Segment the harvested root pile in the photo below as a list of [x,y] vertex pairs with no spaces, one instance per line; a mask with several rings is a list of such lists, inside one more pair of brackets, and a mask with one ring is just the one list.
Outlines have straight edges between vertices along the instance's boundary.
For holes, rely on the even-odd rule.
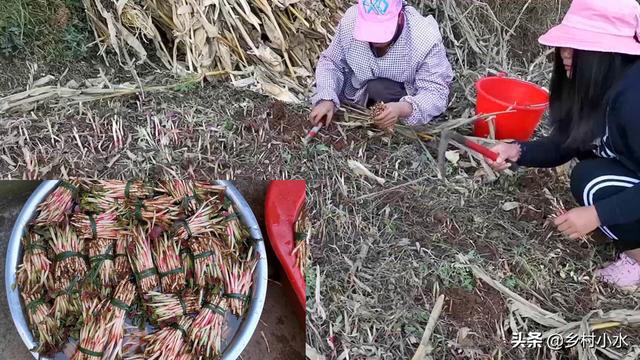
[[[226,337],[234,335],[225,329],[227,310],[242,318],[249,302],[255,264],[252,249],[234,245],[248,243],[241,237],[248,233],[241,222],[230,224],[229,216],[234,214],[231,206],[225,206],[224,187],[187,181],[180,182],[196,197],[185,203],[184,196],[169,196],[164,185],[138,182],[75,181],[58,186],[38,209],[43,212],[36,216],[22,242],[24,251],[16,282],[22,296],[31,331],[38,343],[35,350],[43,356],[53,357],[64,349],[69,359],[164,359],[185,358],[185,354],[200,354],[208,359],[223,353]],[[188,246],[187,258],[192,260],[191,264],[183,264],[183,246]],[[191,270],[193,278],[187,279],[187,269]],[[146,324],[151,331],[139,331]],[[187,215],[189,209],[194,210],[192,215]],[[169,209],[172,214],[163,218]]]

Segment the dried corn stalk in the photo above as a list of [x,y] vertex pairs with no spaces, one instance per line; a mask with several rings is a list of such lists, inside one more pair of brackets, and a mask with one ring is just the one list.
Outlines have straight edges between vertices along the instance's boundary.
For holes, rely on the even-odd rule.
[[[165,67],[177,73],[192,72],[203,74],[229,74],[231,82],[239,86],[248,86],[252,89],[286,102],[299,102],[306,96],[312,85],[315,62],[328,43],[334,31],[335,19],[340,17],[347,4],[340,1],[324,4],[308,1],[290,1],[268,2],[260,0],[228,0],[216,1],[194,0],[177,0],[169,3],[155,0],[131,1],[119,1],[116,5],[105,0],[83,0],[91,25],[98,40],[104,48],[109,47],[115,51],[121,62],[130,65],[134,62],[130,55],[135,56],[138,63],[149,61],[143,44],[152,41],[152,49]],[[166,49],[173,49],[172,54]]]

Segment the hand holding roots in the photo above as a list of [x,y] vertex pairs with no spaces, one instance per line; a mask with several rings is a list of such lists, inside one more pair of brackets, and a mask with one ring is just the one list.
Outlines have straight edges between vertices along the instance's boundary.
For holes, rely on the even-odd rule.
[[376,102],[371,108],[370,118],[372,122],[375,122],[375,118],[376,118],[383,113],[386,109],[386,105],[382,102]]

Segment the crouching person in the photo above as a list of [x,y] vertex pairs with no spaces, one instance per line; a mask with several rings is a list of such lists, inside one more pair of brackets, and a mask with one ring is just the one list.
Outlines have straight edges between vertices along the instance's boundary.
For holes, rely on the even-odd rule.
[[596,0],[573,0],[563,23],[553,28],[539,39],[541,43],[556,48],[554,71],[551,78],[550,113],[553,129],[549,136],[529,142],[499,144],[493,148],[500,155],[496,163],[489,161],[494,168],[501,170],[508,166],[506,159],[528,167],[556,167],[575,158],[580,160],[571,173],[571,192],[580,205],[555,219],[555,225],[568,238],[575,239],[586,235],[599,228],[614,242],[620,254],[619,259],[594,273],[600,280],[623,289],[636,290],[640,285],[640,5],[634,0],[618,0],[614,2],[604,2]]
[[446,110],[453,72],[447,57],[438,25],[432,16],[424,17],[414,8],[405,4],[402,0],[359,0],[358,4],[348,9],[338,26],[335,36],[329,47],[321,54],[316,71],[316,94],[312,97],[313,109],[309,118],[314,125],[323,120],[328,126],[342,101],[369,107],[381,101],[386,107],[374,120],[376,127],[391,131],[399,121],[411,126],[426,124]]

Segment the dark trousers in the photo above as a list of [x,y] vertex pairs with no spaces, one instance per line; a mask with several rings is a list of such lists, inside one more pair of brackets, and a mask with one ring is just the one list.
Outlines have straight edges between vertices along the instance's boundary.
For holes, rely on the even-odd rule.
[[379,102],[388,103],[393,102],[397,102],[408,94],[407,93],[404,84],[399,82],[384,78],[377,78],[379,79],[374,79],[367,82],[367,97],[366,106],[370,107]]
[[[580,161],[573,170],[571,176],[571,190],[573,195],[582,206],[591,206],[599,201],[620,193],[640,181],[640,176],[615,159],[593,158]],[[604,234],[613,240],[616,247],[619,251],[625,251],[640,248],[640,220],[632,223],[607,226],[600,227]]]

